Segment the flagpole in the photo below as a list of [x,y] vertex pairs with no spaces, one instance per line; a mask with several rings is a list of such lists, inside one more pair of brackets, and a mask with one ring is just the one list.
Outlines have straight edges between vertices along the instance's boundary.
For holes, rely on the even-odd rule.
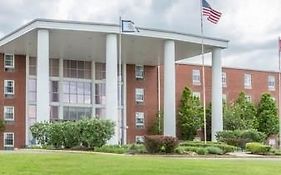
[[[280,90],[281,92],[281,87],[280,76],[281,70],[280,65],[281,67],[280,52],[280,35],[278,38],[278,106],[279,122],[279,142],[281,141],[281,109],[280,105],[281,99]],[[279,148],[280,150],[281,148],[281,143],[279,143]]]
[[204,142],[206,145],[207,141],[206,124],[206,102],[205,85],[205,67],[204,50],[204,36],[203,21],[203,17],[202,13],[203,7],[202,0],[200,0],[200,5],[201,11],[200,9],[201,21],[201,50],[202,66],[202,81],[203,97],[203,112],[204,128]]
[[122,107],[121,109],[122,99],[121,97],[122,93],[121,85],[122,79],[122,75],[121,71],[122,67],[122,62],[121,58],[122,54],[121,52],[122,48],[122,41],[121,43],[122,37],[122,19],[120,15],[119,17],[119,46],[118,67],[118,105],[119,121],[120,121],[119,124],[121,124],[119,131],[120,132],[119,137],[121,134],[121,139],[119,141],[123,146],[124,142],[124,126],[123,119],[124,121],[122,114]]

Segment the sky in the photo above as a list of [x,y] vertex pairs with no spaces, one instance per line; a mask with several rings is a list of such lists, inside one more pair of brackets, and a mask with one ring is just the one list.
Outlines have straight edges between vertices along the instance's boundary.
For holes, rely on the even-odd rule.
[[[120,14],[123,19],[130,19],[134,21],[136,25],[141,27],[156,28],[200,35],[200,0],[0,0],[1,7],[0,14],[0,38],[36,18],[42,18],[68,20],[97,22],[106,23],[118,23]],[[230,40],[228,49],[225,49],[222,54],[223,62],[223,66],[241,68],[274,71],[278,71],[278,38],[281,32],[281,24],[279,17],[281,14],[281,0],[207,0],[211,7],[223,13],[219,23],[215,25],[204,19],[204,35],[212,37]],[[201,59],[197,57],[186,60],[189,63],[200,63]],[[211,64],[210,53],[206,57],[207,64]]]

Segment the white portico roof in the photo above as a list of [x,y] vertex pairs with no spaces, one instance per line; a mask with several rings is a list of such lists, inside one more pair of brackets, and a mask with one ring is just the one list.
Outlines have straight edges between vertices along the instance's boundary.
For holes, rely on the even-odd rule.
[[[36,57],[37,53],[37,29],[48,29],[50,32],[50,58],[82,59],[85,60],[94,60],[98,62],[105,62],[105,49],[106,34],[111,33],[119,34],[119,25],[72,21],[53,20],[45,19],[36,19],[0,39],[0,53],[28,54],[29,56]],[[175,40],[176,46],[176,61],[178,60],[195,56],[201,54],[201,37],[196,35],[163,30],[144,28],[139,28],[140,32],[122,34],[122,60],[128,64],[158,65],[163,63],[164,43],[165,40]],[[214,47],[227,48],[228,44],[228,40],[206,37],[204,37],[205,48],[205,52],[210,52]]]

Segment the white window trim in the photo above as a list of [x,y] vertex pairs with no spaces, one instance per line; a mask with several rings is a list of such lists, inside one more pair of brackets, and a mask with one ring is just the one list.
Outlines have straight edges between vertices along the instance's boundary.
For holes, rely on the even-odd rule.
[[[144,112],[135,112],[135,127],[138,129],[144,129],[145,125],[145,120],[144,122],[145,115],[144,117]],[[137,123],[138,114],[140,114],[142,116],[143,122],[144,123]],[[141,128],[138,128],[138,126],[141,126]],[[141,118],[140,116],[139,118]]]
[[192,94],[194,97],[198,97],[200,101],[201,99],[201,93],[199,92],[192,92]]
[[[275,91],[276,82],[275,77],[276,76],[270,75],[268,77],[268,90],[271,91]],[[271,80],[275,80],[272,82],[274,82],[274,86],[270,86],[269,83],[272,77],[273,79]]]
[[[192,72],[192,84],[195,85],[201,85],[201,73],[199,69],[193,69]],[[199,76],[199,80],[194,79],[195,74],[197,76]]]
[[[15,58],[14,54],[8,54],[8,53],[4,55],[4,63],[4,67],[10,69],[8,68],[14,69],[15,67]],[[6,57],[7,55],[12,56],[13,59],[12,60],[13,65],[12,66],[8,65],[5,64],[6,62]]]
[[[135,65],[135,75],[136,79],[144,79],[144,65]],[[139,75],[137,74],[137,70],[140,70],[136,68],[138,67],[142,67],[142,75]]]
[[[144,136],[142,136],[136,135],[135,138],[135,142],[138,142],[136,141],[141,140],[139,141],[143,143],[144,141]],[[139,139],[138,139],[138,138],[139,138]]]
[[[4,106],[4,120],[7,121],[14,121],[15,119],[15,118],[14,115],[15,117],[14,106]],[[5,116],[7,109],[8,108],[12,108],[13,114],[13,118],[12,119],[6,118],[6,114]]]
[[[15,139],[14,132],[4,132],[4,140],[3,141],[4,147],[14,147]],[[6,137],[8,134],[12,134],[13,136],[13,145],[6,145],[6,142],[5,144]]]
[[[15,81],[13,80],[4,80],[4,94],[7,95],[15,95]],[[10,81],[11,81],[13,85],[13,92],[7,92],[6,89],[6,84]]]
[[[244,74],[244,88],[247,89],[252,89],[252,75],[250,74],[246,74],[248,73]],[[246,78],[247,76],[250,77],[250,83],[251,84],[247,85]]]
[[[222,72],[222,85],[223,87],[227,87],[227,76],[226,72]],[[225,78],[225,81],[223,81],[223,78]]]
[[[142,88],[136,88],[135,91],[135,101],[138,102],[143,103],[144,102],[144,89]],[[138,93],[137,95],[138,90],[142,91],[142,95],[143,97],[142,99],[138,99],[137,97]]]

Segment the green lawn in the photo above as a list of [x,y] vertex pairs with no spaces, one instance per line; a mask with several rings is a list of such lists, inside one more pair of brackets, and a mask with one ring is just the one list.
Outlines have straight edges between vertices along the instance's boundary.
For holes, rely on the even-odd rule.
[[107,175],[111,174],[118,175],[193,175],[235,175],[239,174],[244,175],[276,175],[281,173],[281,160],[226,160],[218,159],[214,160],[198,159],[171,158],[161,157],[135,156],[113,155],[90,154],[70,153],[6,153],[0,152],[0,174],[11,175],[33,175],[31,174],[38,175],[40,174],[45,175],[53,175],[57,174],[62,175],[92,175],[96,174],[101,175]]

